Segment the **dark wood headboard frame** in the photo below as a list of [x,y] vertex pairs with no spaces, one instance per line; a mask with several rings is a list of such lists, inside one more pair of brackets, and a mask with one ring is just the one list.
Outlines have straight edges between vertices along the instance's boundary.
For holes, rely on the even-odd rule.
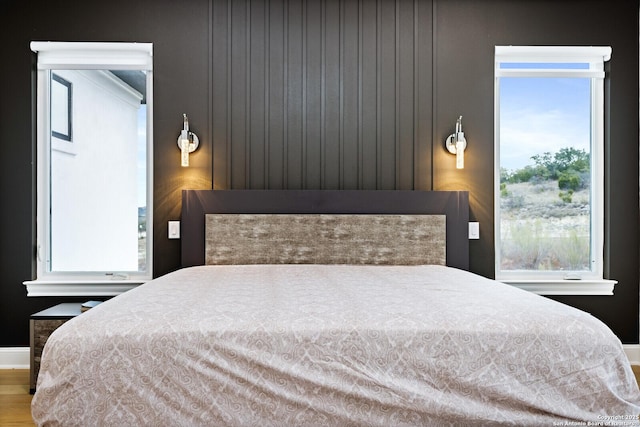
[[183,190],[182,197],[181,228],[181,249],[182,267],[205,265],[205,214],[211,213],[226,214],[248,213],[259,214],[303,214],[308,213],[321,214],[446,214],[446,232],[447,236],[446,257],[448,266],[469,270],[468,222],[469,218],[468,191],[403,191],[381,190]]

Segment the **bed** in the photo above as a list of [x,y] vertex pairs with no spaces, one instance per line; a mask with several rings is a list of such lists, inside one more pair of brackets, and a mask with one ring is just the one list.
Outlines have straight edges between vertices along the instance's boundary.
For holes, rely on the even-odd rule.
[[37,425],[296,426],[537,425],[638,425],[640,393],[620,342],[604,324],[585,312],[468,272],[468,194],[464,192],[418,192],[284,191],[184,191],[182,218],[182,268],[114,298],[65,323],[50,336],[44,350],[32,411]]

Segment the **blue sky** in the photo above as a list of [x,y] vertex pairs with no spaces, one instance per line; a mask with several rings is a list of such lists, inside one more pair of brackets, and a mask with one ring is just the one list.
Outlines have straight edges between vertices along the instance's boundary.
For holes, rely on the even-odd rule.
[[511,78],[501,77],[500,82],[500,166],[512,170],[535,164],[531,159],[533,155],[548,152],[554,153],[565,147],[574,147],[590,152],[590,80],[586,78]]

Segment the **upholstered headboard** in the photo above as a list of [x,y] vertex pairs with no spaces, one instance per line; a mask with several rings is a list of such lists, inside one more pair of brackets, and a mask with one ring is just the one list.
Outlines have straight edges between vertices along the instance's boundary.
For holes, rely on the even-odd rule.
[[206,214],[205,263],[209,265],[230,264],[351,264],[416,265],[425,264],[446,265],[446,217],[442,215],[393,215],[313,214]]
[[184,190],[181,222],[183,267],[208,263],[321,263],[444,264],[468,270],[468,192],[383,191],[331,190]]

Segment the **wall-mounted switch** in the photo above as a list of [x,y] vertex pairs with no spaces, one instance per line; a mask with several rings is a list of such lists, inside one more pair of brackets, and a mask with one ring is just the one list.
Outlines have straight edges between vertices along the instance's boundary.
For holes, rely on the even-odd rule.
[[479,222],[469,222],[469,239],[478,239],[480,238],[479,229]]
[[180,237],[180,221],[168,221],[168,238],[171,239],[179,239]]

